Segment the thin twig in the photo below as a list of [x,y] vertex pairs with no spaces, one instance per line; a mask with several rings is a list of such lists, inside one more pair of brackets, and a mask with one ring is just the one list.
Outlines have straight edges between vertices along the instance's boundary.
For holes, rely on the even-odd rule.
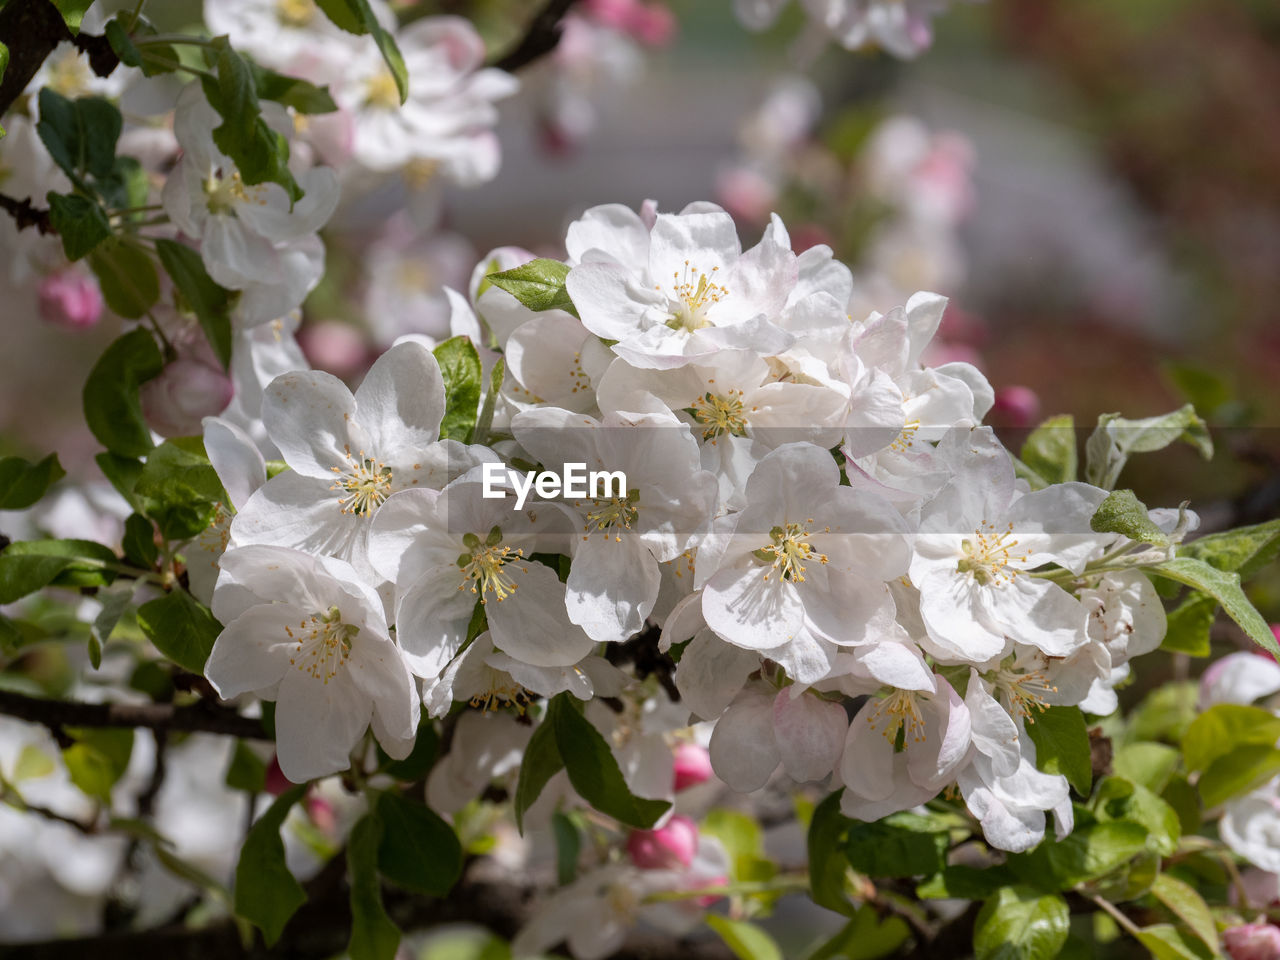
[[243,716],[230,707],[203,701],[181,706],[170,703],[127,704],[119,703],[98,704],[33,697],[10,691],[0,690],[0,713],[44,725],[62,742],[70,742],[65,727],[106,727],[147,728],[157,731],[205,732],[251,739],[271,740],[258,719]]
[[509,72],[513,72],[539,59],[554,50],[558,44],[562,33],[561,22],[577,0],[550,0],[531,20],[522,38],[509,52],[493,63],[495,67]]

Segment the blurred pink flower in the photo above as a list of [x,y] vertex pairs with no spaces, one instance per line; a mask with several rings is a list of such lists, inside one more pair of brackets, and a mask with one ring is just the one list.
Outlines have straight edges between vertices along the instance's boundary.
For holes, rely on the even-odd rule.
[[1234,960],[1280,960],[1280,928],[1264,922],[1259,922],[1230,928],[1223,932],[1223,941],[1226,952]]
[[707,749],[695,743],[681,742],[674,748],[674,789],[678,792],[707,781],[713,773]]
[[103,310],[103,299],[96,279],[90,274],[72,265],[64,270],[45,276],[40,282],[38,290],[40,316],[46,321],[74,329],[87,329],[99,323]]
[[1037,423],[1040,412],[1040,402],[1037,394],[1029,387],[1015,385],[998,390],[995,395],[995,401],[988,418],[990,422],[1000,425],[1020,428],[1033,426]]
[[363,334],[352,325],[337,321],[323,321],[305,326],[298,332],[297,338],[304,354],[312,366],[344,379],[351,377],[360,372],[368,362],[369,352]]
[[693,861],[698,845],[698,827],[689,817],[675,814],[663,827],[656,830],[633,830],[627,839],[627,850],[633,864],[643,869],[671,869],[688,868]]

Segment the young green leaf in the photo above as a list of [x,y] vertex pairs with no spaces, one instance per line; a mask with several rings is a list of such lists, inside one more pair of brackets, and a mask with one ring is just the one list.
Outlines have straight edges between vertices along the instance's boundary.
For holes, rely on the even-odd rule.
[[1135,495],[1132,490],[1124,489],[1111,492],[1098,507],[1090,521],[1091,529],[1101,533],[1118,533],[1137,542],[1165,546],[1169,544],[1169,538],[1150,518],[1147,508]]
[[1201,797],[1206,808],[1213,808],[1228,800],[1253,790],[1270,780],[1280,771],[1280,750],[1264,744],[1251,744],[1234,747],[1229,753],[1214,760],[1201,776],[1197,784]]
[[234,294],[214,282],[207,272],[199,253],[187,246],[161,237],[155,242],[160,261],[187,305],[195,314],[206,337],[223,368],[228,369],[231,361],[232,339],[231,312]]
[[111,790],[128,768],[134,740],[133,729],[97,728],[65,731],[76,741],[63,750],[63,759],[72,782],[87,795],[107,804],[111,804]]
[[1026,730],[1036,747],[1037,767],[1047,773],[1064,775],[1081,796],[1088,796],[1092,780],[1091,750],[1086,722],[1079,708],[1072,706],[1052,706],[1028,719]]
[[163,536],[170,540],[186,540],[196,536],[206,529],[215,517],[218,505],[227,503],[227,498],[216,472],[204,454],[202,445],[198,437],[165,441],[151,453],[134,487],[134,495],[145,499],[146,513],[155,520]]
[[95,0],[53,0],[54,5],[62,15],[65,23],[73,36],[78,35],[85,13]]
[[1167,873],[1162,873],[1156,879],[1152,887],[1152,894],[1169,909],[1198,937],[1216,954],[1221,949],[1216,924],[1208,906],[1201,895],[1190,885]]
[[1119,776],[1111,776],[1101,781],[1092,802],[1092,809],[1100,822],[1128,821],[1139,824],[1148,830],[1147,842],[1150,849],[1162,856],[1169,856],[1174,853],[1181,835],[1181,823],[1175,810],[1149,789]]
[[105,213],[96,201],[77,195],[64,195],[51,191],[46,196],[49,207],[50,223],[62,240],[64,252],[68,260],[75,261],[86,256],[112,235],[111,227]]
[[378,875],[378,858],[384,835],[384,828],[376,808],[357,822],[350,835],[347,848],[347,861],[350,874],[350,901],[352,917],[351,935],[347,950],[350,960],[394,960],[400,941],[400,932],[385,912]]
[[32,506],[42,498],[50,487],[65,475],[56,454],[51,454],[35,464],[18,457],[0,457],[0,510],[19,510]]
[[305,891],[286,865],[284,845],[280,835],[280,829],[291,807],[301,799],[306,789],[305,785],[297,785],[279,796],[249,830],[241,850],[235,874],[234,909],[236,914],[259,927],[268,946],[277,942],[288,920],[307,899]]
[[1244,593],[1238,573],[1219,570],[1199,559],[1188,556],[1179,556],[1151,568],[1156,573],[1189,586],[1215,598],[1227,613],[1253,641],[1275,656],[1280,657],[1280,646],[1269,626]]
[[509,293],[530,310],[539,312],[554,309],[560,309],[577,314],[564,285],[570,268],[562,262],[540,258],[503,272],[490,274],[486,279],[493,285]]
[[865,903],[849,922],[833,937],[808,956],[805,960],[875,960],[892,954],[907,941],[911,934],[911,928],[901,916],[891,915],[881,919],[875,908]]
[[1167,617],[1166,633],[1160,647],[1164,650],[1183,653],[1196,657],[1207,657],[1211,651],[1211,628],[1216,619],[1219,605],[1215,598],[1193,590]]
[[1182,545],[1178,551],[1179,555],[1200,560],[1220,570],[1237,572],[1243,580],[1249,578],[1280,555],[1280,518],[1260,524],[1214,533]]
[[84,389],[83,403],[86,420],[95,437],[111,452],[128,457],[144,456],[153,447],[150,431],[142,415],[138,391],[140,384],[158,375],[164,367],[163,359],[152,335],[144,329],[136,329],[123,335],[109,345],[90,373]]
[[126,560],[133,565],[142,569],[153,569],[158,558],[158,548],[155,542],[155,528],[151,521],[136,511],[127,518],[122,544]]
[[1074,421],[1072,415],[1061,415],[1050,418],[1039,425],[1028,437],[1020,451],[1020,460],[1047,484],[1062,483],[1076,480],[1078,467]]
[[439,897],[447,895],[461,875],[463,851],[454,829],[424,804],[410,800],[393,791],[384,791],[377,798],[377,814],[384,828],[377,856],[378,868],[387,879],[409,891]]
[[644,829],[649,829],[670,806],[670,802],[636,797],[631,793],[608,743],[584,715],[567,702],[568,694],[560,694],[549,703],[547,721],[552,725],[559,754],[563,760],[571,783],[578,794],[596,809],[629,826]]
[[1250,745],[1273,746],[1280,738],[1280,718],[1259,707],[1233,704],[1218,704],[1200,714],[1182,736],[1183,759],[1189,772],[1204,771],[1216,760],[1227,755],[1238,747]]
[[142,605],[137,612],[138,623],[146,635],[161,653],[192,673],[203,674],[205,663],[222,627],[207,608],[184,590],[176,590]]
[[468,442],[476,423],[482,383],[482,367],[478,352],[467,336],[455,336],[438,345],[433,352],[438,362],[445,385],[446,409],[441,426],[441,438]]
[[1062,897],[1055,895],[1044,896],[1025,886],[1005,887],[985,902],[977,917],[974,929],[974,960],[1049,960],[1057,956],[1066,941],[1069,931],[1069,909]]
[[1139,930],[1136,935],[1139,941],[1150,953],[1154,960],[1212,960],[1216,955],[1196,936],[1187,934],[1171,924],[1155,924]]
[[1097,426],[1086,443],[1086,481],[1109,490],[1113,489],[1127,460],[1132,454],[1157,451],[1181,439],[1196,448],[1206,460],[1213,456],[1213,446],[1206,423],[1195,413],[1194,407],[1190,404],[1166,415],[1137,420],[1124,419],[1117,414],[1104,414],[1099,417]]
[[739,960],[783,960],[782,952],[775,941],[760,927],[743,920],[736,920],[720,915],[709,915],[706,922],[721,938]]

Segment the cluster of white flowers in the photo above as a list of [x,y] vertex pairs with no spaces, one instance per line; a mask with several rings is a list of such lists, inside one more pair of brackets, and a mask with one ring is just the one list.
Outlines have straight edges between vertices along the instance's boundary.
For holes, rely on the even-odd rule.
[[[1031,848],[1044,835],[1046,810],[1059,833],[1072,829],[1064,777],[1038,772],[1027,727],[1047,704],[1076,704],[1106,714],[1129,658],[1156,648],[1164,633],[1164,611],[1149,581],[1122,561],[1132,544],[1117,535],[1091,532],[1090,520],[1106,492],[1075,481],[1031,491],[982,418],[991,403],[990,386],[974,367],[960,362],[927,368],[919,360],[941,320],[946,301],[926,292],[899,309],[852,320],[850,270],[833,260],[829,247],[793,254],[785,227],[776,217],[760,242],[742,251],[733,220],[713,204],[694,204],[677,215],[614,205],[593,208],[567,229],[567,290],[575,310],[532,311],[477,272],[471,298],[487,329],[484,356],[507,370],[488,428],[490,446],[438,438],[445,409],[444,381],[428,348],[409,337],[385,352],[355,392],[324,372],[289,372],[271,382],[261,404],[266,433],[291,468],[265,482],[261,454],[241,432],[207,420],[206,446],[237,507],[212,609],[225,625],[206,672],[222,695],[275,699],[281,769],[296,781],[342,770],[370,723],[379,743],[393,757],[411,748],[422,702],[429,716],[443,716],[455,701],[523,709],[526,700],[568,690],[578,697],[617,696],[627,678],[600,658],[652,624],[675,659],[682,722],[713,721],[710,754],[716,773],[735,790],[751,791],[781,768],[798,782],[831,779],[851,816],[871,820],[915,806],[955,783],[992,844],[1008,851]],[[515,496],[485,498],[485,462],[562,469],[566,463],[625,473],[626,491],[577,499],[534,496],[515,510]],[[639,796],[670,796],[672,759],[644,787],[646,759],[623,763]],[[453,296],[455,330],[482,330],[467,299]],[[505,723],[482,724],[469,733],[511,735]],[[1168,530],[1194,519],[1152,513]],[[509,748],[467,751],[490,763]],[[514,250],[484,262],[520,262]]]
[[[900,58],[914,58],[932,44],[931,18],[951,5],[951,0],[799,0],[814,30],[851,50],[867,47],[879,47]],[[734,0],[735,11],[743,25],[752,30],[765,30],[774,24],[789,0]]]

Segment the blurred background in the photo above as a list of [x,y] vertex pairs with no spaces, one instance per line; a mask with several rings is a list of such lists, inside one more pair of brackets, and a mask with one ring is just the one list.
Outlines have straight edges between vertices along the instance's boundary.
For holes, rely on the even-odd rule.
[[[557,51],[521,72],[522,92],[501,104],[502,167],[495,180],[474,190],[439,186],[428,177],[345,182],[343,206],[326,232],[328,272],[305,306],[300,339],[312,363],[351,379],[401,332],[447,333],[446,285],[462,289],[487,250],[508,244],[559,257],[565,226],[591,204],[656,200],[665,211],[710,198],[736,215],[746,244],[755,242],[772,211],[784,218],[796,249],[827,242],[860,279],[851,314],[889,309],[920,288],[952,297],[934,359],[970,359],[983,368],[999,395],[991,421],[1016,451],[1027,428],[1052,414],[1073,414],[1083,442],[1100,412],[1149,417],[1191,401],[1212,426],[1219,454],[1207,464],[1187,445],[1131,461],[1126,480],[1149,505],[1173,506],[1188,496],[1210,529],[1272,518],[1280,501],[1280,326],[1280,98],[1280,7],[1270,0],[1128,0],[1000,0],[957,4],[934,21],[934,45],[914,62],[814,43],[794,3],[776,28],[760,36],[743,30],[722,0],[582,0],[571,15]],[[119,328],[108,322],[76,331],[44,321],[34,287],[6,277],[0,338],[0,451],[34,455],[56,448],[72,473],[91,474],[95,445],[83,426],[79,391],[90,366]],[[495,58],[513,42],[537,5],[519,0],[425,0],[396,7],[403,22],[444,11],[473,19]],[[177,1],[151,10],[163,29],[200,28],[200,5]],[[1271,620],[1280,619],[1280,586],[1262,581],[1255,598]],[[129,102],[135,114],[159,113],[165,104]]]

